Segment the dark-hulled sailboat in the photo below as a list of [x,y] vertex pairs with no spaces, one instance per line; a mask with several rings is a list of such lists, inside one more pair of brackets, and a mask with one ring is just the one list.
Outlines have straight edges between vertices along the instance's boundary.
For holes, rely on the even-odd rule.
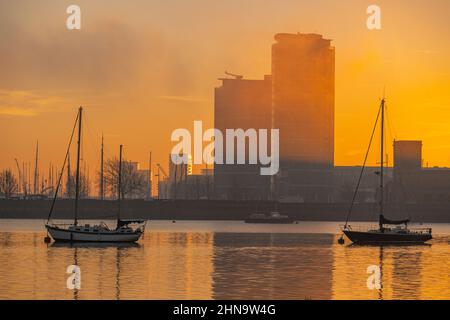
[[[384,157],[384,128],[385,106],[385,99],[383,98],[381,102],[374,128],[373,127],[372,135],[358,182],[347,217],[345,224],[342,228],[342,232],[355,244],[410,244],[412,243],[421,244],[432,239],[432,228],[418,228],[412,229],[408,228],[409,219],[399,220],[391,220],[384,217],[384,202],[383,198],[384,186],[384,165],[383,161]],[[349,219],[358,190],[367,157],[373,138],[380,114],[381,112],[381,150],[380,173],[379,171],[380,181],[379,220],[379,224],[378,228],[369,229],[359,228],[353,228],[348,223]],[[340,243],[344,243],[343,236],[339,240]]]
[[[120,147],[118,182],[118,204],[117,223],[116,228],[110,229],[104,221],[98,225],[91,225],[87,224],[83,225],[78,225],[78,210],[80,182],[80,156],[81,138],[82,118],[83,110],[80,106],[78,113],[76,122],[78,125],[77,163],[75,181],[75,195],[74,218],[73,225],[50,223],[51,218],[58,193],[61,184],[62,176],[67,159],[76,126],[74,126],[62,170],[45,227],[52,238],[57,242],[95,242],[112,243],[137,242],[144,232],[145,228],[145,220],[123,220],[120,218],[121,196],[122,172],[122,144]],[[132,225],[138,225],[134,229]]]

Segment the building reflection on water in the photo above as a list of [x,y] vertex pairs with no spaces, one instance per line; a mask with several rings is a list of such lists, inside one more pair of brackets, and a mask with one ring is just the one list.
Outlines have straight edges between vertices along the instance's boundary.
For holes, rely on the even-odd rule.
[[[336,236],[325,234],[299,234],[184,232],[148,232],[140,245],[45,245],[42,240],[44,235],[40,232],[2,232],[0,236],[0,299],[439,299],[450,299],[450,277],[448,240],[435,240],[431,246],[383,247],[339,246],[336,242]],[[81,290],[70,290],[66,288],[67,275],[66,270],[71,263],[81,267]],[[380,266],[382,289],[370,291],[367,286],[367,268],[370,264]]]
[[331,299],[333,255],[331,247],[333,235],[277,234],[246,234],[219,233],[214,236],[214,268],[213,285],[214,299]]

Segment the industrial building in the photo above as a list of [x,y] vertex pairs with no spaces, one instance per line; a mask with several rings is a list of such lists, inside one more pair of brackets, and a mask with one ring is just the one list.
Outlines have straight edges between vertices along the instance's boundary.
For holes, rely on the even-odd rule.
[[437,167],[429,168],[423,167],[422,148],[422,141],[394,141],[394,176],[391,192],[392,197],[390,201],[399,205],[407,203],[450,203],[450,168],[443,168]]
[[[385,191],[384,198],[385,202],[397,211],[402,211],[403,206],[417,204],[450,204],[450,168],[440,167],[435,167],[429,168],[422,165],[423,161],[422,154],[422,141],[412,140],[399,140],[393,142],[394,162],[393,166],[385,167]],[[333,202],[337,203],[342,202],[350,202],[352,198],[361,170],[361,166],[336,166],[334,169],[334,183]],[[360,203],[374,203],[379,200],[379,179],[378,175],[379,171],[379,167],[369,167],[364,169],[360,187],[357,196],[356,201]]]

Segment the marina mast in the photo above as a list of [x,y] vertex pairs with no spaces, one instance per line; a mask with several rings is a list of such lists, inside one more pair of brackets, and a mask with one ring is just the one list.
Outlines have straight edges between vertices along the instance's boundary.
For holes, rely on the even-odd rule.
[[78,206],[79,194],[80,172],[80,162],[81,140],[81,136],[82,130],[81,132],[82,124],[82,107],[80,107],[79,110],[79,114],[78,121],[79,119],[78,128],[78,134],[77,151],[77,155],[75,185],[75,204],[74,221],[74,225],[77,226],[78,222]]

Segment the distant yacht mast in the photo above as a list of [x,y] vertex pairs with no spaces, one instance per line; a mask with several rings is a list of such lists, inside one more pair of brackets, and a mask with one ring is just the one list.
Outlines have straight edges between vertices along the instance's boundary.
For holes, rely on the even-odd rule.
[[80,154],[81,148],[82,118],[82,114],[83,108],[81,107],[79,108],[78,125],[78,134],[77,151],[77,155],[75,185],[75,204],[74,221],[74,225],[77,226],[78,224],[78,205],[79,195],[80,173]]
[[101,155],[100,174],[100,199],[103,200],[104,200],[104,138],[102,133],[101,151]]
[[34,184],[33,193],[36,194],[38,193],[39,183],[38,165],[39,147],[39,142],[37,139],[35,158],[35,165],[34,180]]
[[[381,102],[381,144],[380,165],[380,200],[379,204],[380,216],[383,215],[384,189],[384,132],[385,110],[385,99],[384,96]],[[380,228],[382,227],[381,222],[380,220]]]
[[[101,242],[105,243],[118,242],[137,242],[144,232],[145,228],[145,220],[120,220],[120,210],[121,190],[122,144],[120,148],[119,181],[118,186],[119,200],[118,198],[119,206],[116,228],[111,229],[103,222],[97,225],[92,225],[86,224],[82,227],[78,226],[78,209],[80,193],[80,163],[82,130],[82,116],[83,108],[80,107],[78,113],[72,132],[63,166],[56,190],[47,219],[45,226],[48,233],[44,240],[47,243],[51,242],[52,237],[55,241],[78,242]],[[67,224],[60,224],[50,223],[51,218],[57,196],[58,189],[61,184],[61,179],[64,171],[64,167],[66,163],[77,125],[78,125],[77,159],[76,163],[75,190],[74,223],[69,225]],[[129,225],[139,225],[134,228]],[[86,177],[86,169],[83,176]],[[84,184],[89,183],[84,180]]]

